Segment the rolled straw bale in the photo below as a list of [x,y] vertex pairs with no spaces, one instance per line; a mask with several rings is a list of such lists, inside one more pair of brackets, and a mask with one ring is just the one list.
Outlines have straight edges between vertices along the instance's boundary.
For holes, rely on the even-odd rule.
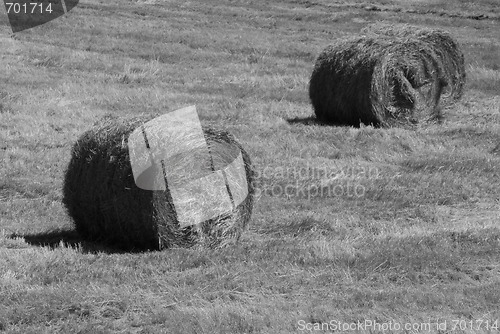
[[385,38],[360,37],[351,39],[339,40],[325,49],[318,57],[310,79],[309,91],[310,99],[317,117],[321,121],[331,123],[358,126],[362,123],[369,125],[380,126],[410,125],[439,116],[439,100],[441,92],[440,72],[437,56],[433,49],[425,43],[416,39],[407,39],[404,43]]
[[[212,248],[221,247],[237,241],[249,222],[253,206],[253,180],[254,174],[248,154],[232,135],[226,132],[208,128],[202,128],[206,142],[195,142],[192,137],[178,138],[194,150],[177,154],[164,164],[176,167],[175,173],[192,169],[194,165],[200,165],[201,150],[208,147],[211,159],[201,163],[210,165],[210,172],[219,171],[238,158],[241,162],[243,179],[227,179],[235,174],[225,171],[225,197],[229,192],[228,187],[241,186],[247,196],[236,206],[230,193],[232,205],[228,211],[199,223],[186,226],[181,224],[177,205],[174,201],[168,182],[165,190],[147,190],[139,188],[136,183],[131,165],[128,141],[129,135],[136,129],[142,126],[148,119],[135,118],[120,121],[108,120],[83,134],[74,145],[70,162],[65,175],[63,194],[63,201],[76,226],[77,231],[86,239],[108,243],[126,250],[154,250],[175,247],[201,247]],[[215,203],[186,203],[210,211]],[[169,182],[182,182],[187,181],[180,178]],[[207,189],[199,189],[202,194]]]
[[461,98],[463,94],[466,78],[464,55],[459,44],[448,32],[438,29],[432,29],[414,26],[406,24],[393,24],[375,23],[364,28],[360,31],[370,37],[385,37],[401,39],[412,38],[416,38],[429,44],[434,50],[438,58],[441,69],[444,86],[443,95],[441,100],[443,105],[448,104]]

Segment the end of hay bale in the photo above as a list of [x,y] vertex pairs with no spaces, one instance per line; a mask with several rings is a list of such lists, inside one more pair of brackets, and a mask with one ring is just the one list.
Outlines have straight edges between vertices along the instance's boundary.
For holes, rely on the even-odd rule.
[[379,22],[367,26],[360,31],[367,36],[379,38],[386,38],[397,39],[403,41],[408,38],[418,39],[434,49],[442,74],[440,79],[443,85],[442,105],[448,105],[458,100],[462,97],[466,81],[465,60],[464,55],[458,42],[450,33],[440,29],[433,29],[405,24],[388,24]]
[[434,49],[423,42],[415,39],[406,39],[402,42],[395,41],[388,45],[382,58],[375,68],[372,83],[372,102],[373,112],[380,118],[383,125],[392,126],[398,126],[413,125],[440,117],[440,102],[443,86],[442,72]]
[[[63,192],[63,200],[69,215],[73,218],[77,231],[86,239],[111,244],[125,250],[154,250],[175,247],[200,247],[213,248],[220,247],[236,242],[246,228],[251,216],[254,195],[253,180],[254,174],[249,156],[232,135],[226,132],[207,128],[203,129],[207,145],[215,162],[219,159],[219,164],[227,163],[241,152],[244,168],[245,184],[247,195],[243,201],[226,212],[201,222],[187,226],[181,226],[172,195],[168,188],[164,191],[160,190],[145,190],[137,187],[131,166],[128,143],[128,135],[148,120],[140,119],[130,119],[125,121],[110,120],[84,133],[74,145],[71,158],[65,176]],[[188,169],[193,160],[181,154],[172,159],[177,159],[180,168]]]

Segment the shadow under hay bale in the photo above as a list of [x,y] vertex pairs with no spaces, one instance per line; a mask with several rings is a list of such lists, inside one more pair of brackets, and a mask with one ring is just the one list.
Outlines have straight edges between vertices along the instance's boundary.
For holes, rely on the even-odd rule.
[[[219,168],[235,160],[241,154],[249,193],[242,202],[231,210],[214,218],[188,226],[181,226],[169,188],[165,190],[145,190],[138,187],[135,182],[129,156],[128,137],[137,128],[143,125],[147,120],[135,118],[123,121],[108,120],[103,124],[83,134],[73,147],[72,156],[65,175],[63,194],[63,201],[76,226],[78,233],[87,240],[103,242],[127,250],[156,250],[173,247],[201,247],[212,248],[221,247],[237,241],[249,222],[253,206],[253,179],[254,175],[249,156],[230,133],[210,129],[203,129],[206,142],[212,158],[211,165]],[[178,166],[179,170],[191,168],[193,161],[188,152],[183,156],[178,154],[171,163]]]
[[339,41],[325,49],[318,57],[310,79],[309,94],[318,121],[342,125],[360,126],[360,124],[379,126],[411,125],[439,117],[440,111],[439,102],[443,85],[441,68],[437,54],[431,46],[417,39],[406,39],[404,43],[386,38],[361,37]]
[[400,39],[404,44],[404,40],[408,38],[415,38],[426,43],[434,49],[440,65],[441,66],[442,78],[444,86],[443,93],[441,100],[442,105],[446,105],[458,100],[462,97],[466,80],[465,62],[464,55],[457,41],[446,31],[419,27],[403,24],[389,24],[375,23],[363,28],[361,32],[372,37],[384,37]]
[[109,245],[92,242],[85,240],[78,234],[76,230],[71,230],[58,229],[49,231],[36,233],[20,234],[15,233],[10,235],[9,238],[13,239],[18,238],[22,238],[28,244],[33,246],[46,247],[53,249],[63,246],[64,247],[76,248],[83,253],[121,253],[123,250],[111,247]]
[[315,117],[310,116],[308,117],[299,117],[289,118],[285,120],[290,124],[295,124],[310,125],[325,126],[329,124],[320,121]]

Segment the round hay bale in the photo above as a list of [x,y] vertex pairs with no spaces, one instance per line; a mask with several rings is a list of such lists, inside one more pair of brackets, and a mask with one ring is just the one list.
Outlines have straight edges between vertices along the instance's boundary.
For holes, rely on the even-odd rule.
[[352,39],[340,40],[326,48],[318,57],[310,79],[309,94],[316,116],[320,121],[342,125],[358,126],[362,123],[375,126],[411,125],[429,119],[439,117],[440,110],[438,105],[442,86],[440,69],[436,54],[430,46],[418,39],[407,39],[403,42],[384,38],[361,37]]
[[[135,180],[131,164],[128,140],[131,133],[149,120],[135,118],[121,121],[106,120],[100,125],[84,133],[74,145],[71,158],[65,176],[63,194],[63,201],[81,236],[88,240],[108,243],[125,250],[156,250],[173,247],[192,247],[217,248],[236,242],[248,224],[252,213],[254,192],[253,183],[254,174],[249,156],[232,135],[226,132],[207,128],[202,128],[206,143],[193,142],[192,138],[178,138],[194,149],[192,151],[176,154],[167,162],[162,161],[163,167],[167,164],[176,168],[172,175],[180,171],[183,176],[176,180],[169,179],[165,190],[146,190],[138,187],[139,179],[152,170],[147,170]],[[230,195],[233,206],[228,211],[199,223],[193,223],[188,226],[181,224],[178,204],[172,196],[172,183],[186,182],[190,174],[185,172],[200,164],[199,151],[204,147],[209,149],[210,161],[202,161],[212,167],[210,172],[219,171],[239,157],[243,166],[246,180],[227,180],[231,173],[225,172],[225,196]],[[247,187],[247,195],[241,203],[236,206],[229,189],[230,184],[232,191],[236,181],[236,186]],[[208,211],[212,209],[211,204],[203,203],[186,203]],[[202,194],[207,189],[199,189]],[[158,164],[151,167],[158,168]],[[198,196],[195,202],[200,200]]]
[[449,104],[456,101],[462,97],[466,80],[465,62],[464,55],[458,42],[447,32],[442,30],[425,28],[404,24],[391,24],[375,23],[364,28],[360,31],[370,37],[386,37],[398,39],[415,38],[429,44],[434,50],[438,58],[442,73],[442,78],[444,86],[442,100],[442,104]]

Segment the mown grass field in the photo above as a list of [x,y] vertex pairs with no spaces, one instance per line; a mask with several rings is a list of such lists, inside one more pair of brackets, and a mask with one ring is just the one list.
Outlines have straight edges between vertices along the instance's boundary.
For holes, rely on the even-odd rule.
[[[370,321],[382,324],[421,325],[422,333],[498,333],[485,325],[497,323],[500,331],[500,41],[500,8],[497,0],[456,1],[434,0],[383,0],[374,6],[362,1],[296,0],[257,1],[247,0],[179,1],[175,0],[117,1],[84,0],[65,16],[44,25],[12,35],[3,11],[0,39],[0,332],[13,333],[279,333],[328,332],[332,327],[313,330],[323,323]],[[62,181],[72,145],[79,135],[103,118],[162,113],[196,103],[202,122],[227,129],[246,147],[259,173],[259,194],[250,226],[237,246],[215,251],[176,249],[146,253],[126,253],[77,239],[62,203]],[[307,88],[316,55],[334,39],[358,34],[363,27],[376,21],[399,22],[448,30],[461,44],[466,57],[467,85],[465,96],[458,104],[444,109],[443,123],[424,125],[414,130],[324,126],[313,123]],[[384,328],[366,327],[360,332],[379,333]],[[419,331],[402,329],[387,332],[415,333]]]

